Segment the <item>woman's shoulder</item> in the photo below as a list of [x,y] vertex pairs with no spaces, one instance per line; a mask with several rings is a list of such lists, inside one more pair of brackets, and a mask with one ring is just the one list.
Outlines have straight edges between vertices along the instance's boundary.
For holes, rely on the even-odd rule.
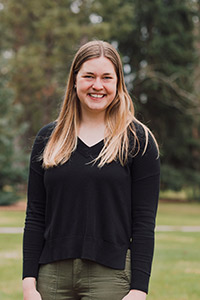
[[136,142],[136,140],[140,143],[145,143],[148,138],[150,130],[142,123],[136,119],[130,124],[129,130],[130,128],[130,132],[129,136],[130,140],[131,143]]
[[53,131],[56,125],[56,121],[49,123],[44,126],[38,131],[37,136],[38,137],[49,137]]
[[48,124],[47,124],[40,129],[36,135],[35,140],[33,146],[33,151],[39,152],[43,150],[47,143],[56,125],[56,123],[55,121]]
[[146,153],[150,152],[148,151],[154,152],[154,153],[157,157],[159,153],[158,144],[153,134],[149,128],[138,120],[134,120],[132,124],[132,127],[133,129],[130,140],[131,147],[134,143],[135,147],[135,151],[133,152],[143,155]]

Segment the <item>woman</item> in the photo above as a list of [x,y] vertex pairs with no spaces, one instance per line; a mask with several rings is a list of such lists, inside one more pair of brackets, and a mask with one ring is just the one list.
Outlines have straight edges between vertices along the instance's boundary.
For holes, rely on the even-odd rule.
[[108,43],[101,41],[92,41],[81,47],[76,54],[71,66],[65,98],[57,120],[41,129],[36,138],[31,155],[28,192],[28,201],[24,235],[23,288],[24,300],[78,299],[111,300],[145,300],[147,295],[154,245],[154,230],[159,188],[159,168],[158,149],[155,139],[149,130],[135,118],[133,104],[125,86],[120,58],[116,50]]

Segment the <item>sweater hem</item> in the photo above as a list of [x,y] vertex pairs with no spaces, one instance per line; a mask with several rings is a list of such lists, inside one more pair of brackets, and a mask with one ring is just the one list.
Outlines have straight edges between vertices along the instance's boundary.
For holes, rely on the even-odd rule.
[[59,238],[59,247],[57,247],[56,240],[51,241],[51,240],[46,241],[41,255],[40,257],[39,264],[44,264],[67,259],[74,258],[87,259],[115,269],[123,270],[125,268],[126,254],[129,247],[129,244],[123,245],[115,244],[101,240],[97,240],[90,237],[86,237],[74,236],[76,237],[63,238],[62,242]]

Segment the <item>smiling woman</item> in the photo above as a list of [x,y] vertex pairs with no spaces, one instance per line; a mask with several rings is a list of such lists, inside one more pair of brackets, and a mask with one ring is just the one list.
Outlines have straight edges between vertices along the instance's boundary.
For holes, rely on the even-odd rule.
[[116,50],[108,43],[101,41],[93,41],[82,46],[75,55],[71,68],[64,101],[58,119],[42,128],[36,138],[31,155],[28,190],[28,201],[24,233],[23,256],[23,282],[24,300],[74,299],[113,300],[145,300],[148,288],[154,245],[154,234],[159,188],[159,177],[160,171],[157,142],[149,129],[135,118],[133,104],[125,85],[121,60]]

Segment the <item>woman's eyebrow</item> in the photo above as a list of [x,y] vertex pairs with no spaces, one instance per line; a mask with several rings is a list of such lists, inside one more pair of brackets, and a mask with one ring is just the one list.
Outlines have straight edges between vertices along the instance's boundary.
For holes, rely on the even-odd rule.
[[86,71],[84,73],[89,74],[93,74],[95,73]]
[[[95,75],[94,74],[96,73],[88,71],[84,71],[83,74]],[[107,75],[112,76],[115,74],[113,73],[106,72],[102,74],[103,76]]]

